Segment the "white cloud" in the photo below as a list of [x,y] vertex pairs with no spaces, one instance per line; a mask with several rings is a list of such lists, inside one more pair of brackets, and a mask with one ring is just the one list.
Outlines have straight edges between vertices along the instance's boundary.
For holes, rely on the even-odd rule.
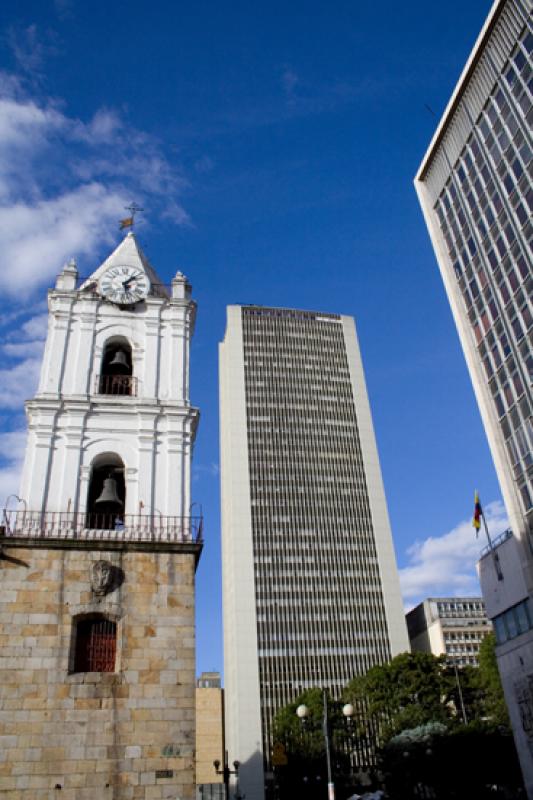
[[3,246],[0,252],[0,286],[12,292],[22,289],[33,291],[38,280],[51,279],[59,272],[64,262],[73,255],[88,255],[94,252],[98,243],[107,238],[110,227],[119,218],[128,199],[126,193],[110,192],[103,184],[91,183],[66,192],[55,198],[34,203],[18,203],[0,208],[0,228],[4,231]]
[[0,457],[4,458],[11,461],[21,462],[24,457],[26,438],[27,434],[25,430],[18,430],[16,431],[6,432],[0,433]]
[[200,479],[204,475],[211,477],[217,477],[220,472],[220,468],[218,463],[214,462],[210,462],[209,464],[197,464],[193,465],[193,480],[196,481]]
[[[31,317],[24,322],[9,333],[9,341],[2,345],[2,352],[9,357],[13,359],[41,359],[47,334],[48,322],[48,313],[42,313]],[[9,324],[3,319],[4,325]]]
[[[3,510],[8,497],[13,494],[17,495],[19,490],[22,467],[22,462],[0,468],[0,505]],[[10,503],[10,508],[17,506],[11,503]]]
[[48,327],[48,313],[43,313],[32,317],[23,324],[21,328],[21,332],[24,338],[35,340],[43,340],[46,338]]
[[12,368],[0,370],[0,407],[20,410],[25,400],[31,398],[35,393],[38,383],[41,364],[41,358],[30,357],[20,362]]
[[42,356],[44,342],[40,340],[31,341],[13,343],[8,343],[2,346],[2,350],[8,357],[19,359]]
[[12,97],[2,97],[0,101],[0,152],[3,156],[10,151],[28,151],[37,146],[44,146],[51,133],[59,131],[67,126],[67,119],[52,107],[39,107],[33,100],[19,101]]
[[19,490],[20,477],[23,463],[26,439],[26,431],[13,431],[9,432],[0,433],[0,457],[6,462],[4,466],[0,468],[0,504],[2,508],[8,496],[12,494],[17,494]]
[[[189,218],[178,199],[186,183],[174,159],[170,162],[156,138],[125,123],[116,110],[100,107],[87,122],[70,116],[51,98],[39,98],[25,93],[20,80],[13,79],[4,83],[0,92],[0,227],[4,233],[0,258],[0,288],[14,294],[21,290],[31,293],[52,280],[69,258],[94,255],[101,244],[114,245],[118,221],[133,198],[142,204],[144,197],[148,200],[153,218],[160,215],[179,225],[191,224]],[[37,33],[28,28],[26,40],[30,41]]]
[[[429,537],[412,545],[407,551],[410,561],[408,566],[400,569],[400,579],[405,606],[409,608],[429,596],[439,596],[480,595],[480,589],[475,567],[481,551],[486,543],[483,538],[483,531],[476,537],[472,523],[469,519],[461,522],[454,528],[440,536]],[[493,539],[508,527],[508,521],[502,502],[496,501],[484,506],[484,513]]]
[[33,81],[40,76],[40,72],[48,55],[57,53],[56,36],[49,28],[43,37],[36,24],[24,28],[13,26],[8,29],[5,39],[12,52],[20,71],[29,75]]

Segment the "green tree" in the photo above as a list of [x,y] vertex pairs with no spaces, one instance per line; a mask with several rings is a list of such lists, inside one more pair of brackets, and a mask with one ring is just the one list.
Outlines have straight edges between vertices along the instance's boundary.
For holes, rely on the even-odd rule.
[[496,658],[495,648],[496,644],[495,635],[491,633],[485,637],[480,647],[479,658],[479,684],[484,693],[484,716],[494,725],[510,732],[510,723]]
[[[282,743],[286,751],[293,756],[304,754],[312,758],[320,758],[324,751],[324,738],[321,723],[323,712],[323,698],[322,689],[314,688],[303,693],[293,702],[279,710],[275,716],[273,722],[274,742]],[[307,706],[309,713],[304,727],[296,713],[297,707],[303,704]]]
[[454,690],[452,676],[446,671],[445,657],[435,657],[431,653],[401,653],[389,663],[373,667],[363,677],[352,679],[343,696],[358,709],[358,727],[369,736],[377,734],[378,742],[383,743],[402,730],[414,728],[429,722],[449,722],[453,713],[450,703]]
[[437,800],[463,800],[470,797],[479,800],[491,800],[495,797],[518,797],[522,786],[520,768],[511,736],[478,721],[465,725],[455,725],[450,729],[439,723],[431,723],[409,731],[405,731],[389,740],[381,752],[381,766],[384,773],[387,788],[394,800],[411,800],[415,797],[431,797]]
[[454,667],[448,663],[444,669],[450,684],[450,698],[452,714],[451,722],[462,724],[465,716],[468,723],[483,719],[485,715],[485,693],[480,681],[478,668],[472,666]]
[[[304,796],[310,800],[325,797],[327,778],[324,727],[324,715],[323,692],[320,688],[313,688],[301,694],[295,701],[280,709],[274,717],[273,728],[274,752],[285,754],[286,764],[273,764],[280,797],[289,798]],[[339,788],[343,782],[343,778],[349,774],[349,756],[347,751],[346,738],[347,734],[342,712],[342,704],[328,697],[328,717],[330,737],[330,751],[335,782]],[[309,712],[303,723],[295,713],[299,705],[306,705]]]

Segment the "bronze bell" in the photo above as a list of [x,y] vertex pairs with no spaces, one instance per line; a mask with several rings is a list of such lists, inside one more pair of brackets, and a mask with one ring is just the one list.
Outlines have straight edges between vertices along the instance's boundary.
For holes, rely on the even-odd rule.
[[[104,479],[102,491],[99,497],[95,501],[95,505],[100,507],[104,506],[110,510],[121,510],[123,507],[123,503],[117,493],[117,484],[114,478],[109,477]],[[104,511],[104,508],[99,509]]]
[[109,362],[109,366],[114,372],[118,372],[127,373],[130,369],[126,353],[121,349],[117,349],[110,363]]

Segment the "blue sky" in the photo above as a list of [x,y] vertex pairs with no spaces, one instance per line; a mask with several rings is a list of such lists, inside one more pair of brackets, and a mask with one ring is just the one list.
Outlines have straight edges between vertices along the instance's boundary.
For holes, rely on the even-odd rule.
[[478,593],[474,564],[481,546],[470,525],[474,488],[478,488],[495,534],[506,525],[499,489],[456,332],[413,187],[413,177],[490,7],[488,0],[450,0],[446,4],[345,2],[170,3],[124,3],[30,0],[3,4],[0,16],[0,287],[2,291],[0,396],[0,498],[16,490],[24,444],[23,400],[34,393],[46,327],[46,290],[65,261],[75,256],[82,274],[90,273],[120,240],[117,222],[132,199],[145,209],[137,229],[139,240],[162,279],[170,281],[178,267],[189,276],[200,309],[192,351],[192,399],[202,414],[194,460],[193,493],[204,510],[206,543],[198,573],[198,670],[222,668],[220,570],[217,345],[224,333],[226,304],[249,303],[317,309],[356,316],[406,607],[431,594]]

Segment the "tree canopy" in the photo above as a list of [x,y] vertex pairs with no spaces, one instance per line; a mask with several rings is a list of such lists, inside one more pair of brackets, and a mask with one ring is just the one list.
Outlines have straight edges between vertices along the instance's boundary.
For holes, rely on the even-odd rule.
[[354,678],[347,686],[343,697],[358,709],[358,725],[362,732],[370,733],[369,728],[378,732],[381,743],[405,729],[411,729],[429,722],[447,722],[451,716],[450,704],[453,693],[453,681],[447,671],[445,657],[436,657],[428,653],[406,653],[399,654],[387,664],[374,666],[363,676]]
[[510,722],[497,663],[495,650],[496,642],[495,635],[492,633],[485,637],[480,647],[479,658],[479,684],[484,694],[484,708],[485,716],[496,726],[510,731]]
[[[447,662],[445,656],[437,657],[429,653],[401,653],[388,663],[372,667],[365,675],[353,678],[339,701],[328,699],[328,713],[333,769],[337,785],[353,791],[358,771],[376,774],[374,768],[379,765],[383,778],[391,790],[396,790],[398,797],[411,797],[415,781],[433,788],[435,798],[463,797],[448,773],[448,764],[461,761],[469,749],[482,754],[485,741],[487,752],[501,750],[509,767],[508,784],[519,786],[520,777],[494,650],[495,642],[492,634],[482,643],[479,669],[471,667],[457,668]],[[275,752],[281,756],[277,773],[280,798],[299,796],[304,791],[307,798],[322,797],[326,778],[323,691],[317,688],[308,690],[276,714],[274,721]],[[470,770],[469,786],[474,791],[485,792],[487,775],[493,784],[504,785],[505,779],[494,766],[486,770],[481,756],[477,768]],[[355,711],[349,727],[342,713],[343,703],[350,703]],[[304,726],[295,712],[300,704],[305,704],[309,711]]]
[[[274,717],[273,729],[274,747],[273,759],[280,796],[290,798],[305,794],[306,798],[323,798],[327,780],[325,750],[324,723],[324,696],[322,688],[315,688],[302,693],[297,699],[280,710]],[[349,752],[346,742],[348,732],[343,718],[341,701],[334,701],[328,696],[327,705],[328,727],[331,738],[330,743],[330,750],[332,758],[332,767],[337,783],[342,782],[342,776],[348,776],[350,771]],[[296,711],[299,705],[306,705],[309,713],[303,722],[297,715]]]

